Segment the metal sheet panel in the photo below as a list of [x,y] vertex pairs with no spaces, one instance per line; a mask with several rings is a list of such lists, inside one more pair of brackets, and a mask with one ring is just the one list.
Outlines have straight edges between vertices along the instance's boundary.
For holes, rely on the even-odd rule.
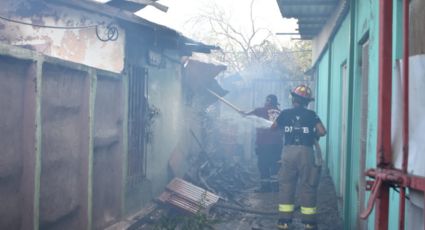
[[143,4],[132,1],[118,0],[112,0],[106,3],[106,4],[111,6],[114,7],[128,11],[135,13],[136,12],[146,7],[146,4]]
[[327,21],[332,15],[334,13],[335,9],[339,2],[339,0],[277,0],[281,13],[284,18],[294,18],[298,19],[298,30],[302,38],[309,39],[315,36],[320,32]]
[[159,200],[165,203],[171,204],[177,207],[192,213],[196,213],[204,209],[206,209],[218,202],[219,196],[199,187],[179,178],[174,178],[167,186],[165,192],[160,195]]

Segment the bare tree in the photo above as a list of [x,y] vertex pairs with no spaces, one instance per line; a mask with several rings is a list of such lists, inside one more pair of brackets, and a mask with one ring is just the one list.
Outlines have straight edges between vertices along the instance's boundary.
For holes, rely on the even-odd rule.
[[193,18],[188,22],[193,24],[192,28],[195,28],[194,35],[205,42],[218,45],[223,49],[214,55],[217,59],[227,64],[230,71],[237,72],[245,71],[249,68],[257,67],[268,68],[272,67],[281,72],[289,72],[291,76],[300,76],[305,68],[299,66],[299,62],[293,61],[298,57],[302,58],[305,56],[294,55],[300,47],[294,46],[294,50],[279,46],[273,33],[268,29],[263,27],[257,26],[253,11],[256,0],[250,0],[249,15],[246,22],[250,26],[245,26],[249,31],[244,31],[231,22],[231,15],[214,3],[207,6],[205,10],[201,11],[197,17]]
[[218,43],[222,47],[222,51],[220,55],[222,60],[229,64],[230,69],[234,69],[236,71],[242,71],[246,65],[254,59],[260,57],[257,53],[258,51],[254,49],[254,45],[259,45],[254,42],[265,41],[273,34],[268,29],[264,28],[257,28],[255,22],[253,15],[253,7],[255,0],[251,0],[250,5],[250,17],[248,22],[250,25],[250,31],[244,33],[243,31],[231,23],[230,15],[228,14],[221,8],[214,3],[211,3],[206,10],[202,11],[199,15],[191,20],[195,27],[201,28],[205,31],[203,35],[197,35],[208,42]]

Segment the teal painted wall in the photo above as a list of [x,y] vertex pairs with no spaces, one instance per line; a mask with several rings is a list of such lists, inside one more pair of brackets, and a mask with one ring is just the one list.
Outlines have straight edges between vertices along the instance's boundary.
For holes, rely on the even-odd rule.
[[[379,6],[377,1],[375,2],[369,3],[370,11],[370,21],[369,25],[370,25],[369,31],[370,35],[369,60],[369,82],[368,91],[369,95],[368,104],[369,104],[368,119],[367,153],[366,158],[366,168],[372,168],[376,167],[377,132],[378,98],[378,63],[379,57],[378,53],[379,47],[379,23],[378,19],[379,13]],[[374,212],[369,216],[368,225],[369,229],[374,229],[374,217],[375,219]]]
[[[353,103],[351,106],[352,112],[356,115],[352,116],[351,144],[350,155],[351,153],[350,171],[347,186],[347,196],[348,200],[344,215],[345,219],[345,229],[359,229],[362,225],[364,228],[368,222],[360,220],[359,215],[362,210],[366,206],[360,204],[361,195],[364,185],[360,182],[364,169],[361,169],[361,139],[370,140],[368,136],[362,137],[361,128],[362,94],[364,89],[362,87],[364,80],[369,80],[377,77],[370,72],[376,71],[377,65],[371,64],[372,59],[369,60],[369,77],[366,79],[362,79],[362,65],[361,61],[362,55],[362,47],[365,42],[369,42],[369,50],[373,50],[376,44],[372,39],[370,33],[370,24],[373,23],[374,18],[370,1],[355,1],[354,14],[355,22],[350,25],[354,27],[354,47],[352,56],[354,61],[352,66],[353,70]],[[367,119],[369,122],[367,126],[367,130],[371,129],[370,125],[375,124],[369,113]],[[365,157],[371,156],[375,156],[375,151],[369,151],[365,152]],[[368,101],[369,110],[371,110],[375,103]],[[378,96],[372,92],[369,96],[369,100],[374,97]],[[363,192],[363,197],[369,192]],[[368,197],[364,197],[363,200],[366,201]],[[370,87],[370,82],[366,84]]]
[[338,196],[343,197],[343,183],[342,185],[344,175],[341,175],[341,158],[343,156],[340,150],[341,144],[341,127],[342,119],[342,100],[347,98],[342,98],[341,94],[342,92],[341,88],[342,84],[342,66],[347,63],[348,55],[348,49],[343,47],[348,47],[349,45],[348,35],[349,29],[349,20],[346,18],[342,24],[333,41],[330,50],[332,57],[330,61],[330,83],[329,94],[330,98],[329,103],[330,108],[328,128],[328,137],[329,139],[327,148],[328,152],[328,157],[327,161],[329,165],[330,171],[333,177]]
[[[316,109],[317,113],[321,119],[324,124],[327,124],[328,115],[328,111],[329,105],[328,107],[329,87],[329,51],[327,50],[322,57],[321,61],[318,65],[317,83],[316,94]],[[328,137],[326,136],[321,138],[319,142],[320,143],[322,152],[324,159],[328,159],[327,154],[327,145]]]
[[[361,48],[364,41],[368,37],[369,44],[368,99],[367,136],[362,138],[367,138],[365,169],[376,168],[377,131],[378,113],[378,100],[379,20],[379,1],[355,1],[355,6],[346,17],[320,59],[316,64],[317,70],[317,112],[328,129],[327,139],[321,139],[321,145],[332,177],[339,196],[345,199],[344,205],[349,207],[342,207],[345,229],[358,229],[360,221],[358,216],[361,211],[359,201],[359,183],[361,175],[360,164],[360,132],[361,120],[359,114],[361,110],[361,103],[362,83],[360,62],[362,53]],[[350,122],[352,129],[347,131],[346,137],[341,137],[341,123],[345,117],[341,117],[342,103],[349,98],[343,98],[342,92],[341,67],[344,62],[349,63],[349,58],[353,58],[352,75],[352,85],[347,86],[353,89],[352,94],[353,100],[348,109],[354,113]],[[393,60],[399,59],[402,54],[401,0],[394,0]],[[391,190],[390,201],[389,229],[398,229],[398,194]],[[342,138],[346,138],[351,144],[346,153],[351,154],[345,158],[352,160],[345,163],[348,171],[341,172],[343,152],[340,150]],[[350,25],[354,26],[354,47],[352,54],[349,49]],[[368,229],[374,229],[374,211],[366,222]],[[354,23],[351,23],[350,13],[354,13]],[[367,202],[369,192],[367,192],[365,202]]]

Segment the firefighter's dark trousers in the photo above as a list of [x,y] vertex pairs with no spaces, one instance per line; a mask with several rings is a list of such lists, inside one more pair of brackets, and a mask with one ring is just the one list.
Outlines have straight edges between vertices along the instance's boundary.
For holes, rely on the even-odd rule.
[[314,148],[300,145],[288,145],[283,147],[282,156],[282,164],[279,173],[279,182],[280,186],[279,201],[279,206],[280,218],[291,223],[294,209],[296,187],[298,181],[299,185],[299,191],[297,191],[299,199],[302,218],[302,222],[308,224],[314,224],[316,221],[316,214],[317,210],[316,203],[317,190],[320,174],[320,167],[317,167],[314,163],[314,154],[313,149]]
[[278,185],[277,176],[279,169],[280,164],[279,163],[281,155],[282,149],[282,144],[263,144],[261,145],[257,145],[256,149],[256,153],[258,157],[258,166],[260,174],[261,183],[262,189],[270,191],[278,191]]

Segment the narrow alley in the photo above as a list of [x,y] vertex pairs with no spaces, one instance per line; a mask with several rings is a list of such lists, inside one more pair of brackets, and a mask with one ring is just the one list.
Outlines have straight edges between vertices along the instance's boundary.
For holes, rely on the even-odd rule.
[[[226,230],[262,230],[275,229],[279,217],[277,211],[278,197],[278,193],[274,192],[260,193],[254,191],[258,188],[259,180],[259,174],[254,162],[241,162],[230,164],[223,163],[219,165],[218,173],[211,176],[205,181],[210,189],[221,195],[221,199],[217,204],[212,207],[201,226],[205,227],[211,224],[215,229]],[[335,192],[335,188],[329,174],[329,170],[324,169],[321,175],[318,192],[318,229],[323,230],[338,230],[343,229],[342,222],[337,202],[339,201]],[[128,229],[148,230],[161,229],[185,229],[181,227],[184,223],[185,218],[193,218],[193,222],[199,217],[187,217],[187,213],[183,213],[169,205],[164,205],[159,202],[154,209],[150,209],[147,214],[145,211],[142,216],[138,216],[134,217],[133,224],[128,224]],[[291,226],[291,229],[300,230],[304,229],[299,216],[300,214],[299,205],[296,205],[296,209],[294,221]],[[194,179],[193,183],[203,186],[201,181]],[[119,226],[107,230],[119,229]],[[214,167],[218,166],[216,163]]]

